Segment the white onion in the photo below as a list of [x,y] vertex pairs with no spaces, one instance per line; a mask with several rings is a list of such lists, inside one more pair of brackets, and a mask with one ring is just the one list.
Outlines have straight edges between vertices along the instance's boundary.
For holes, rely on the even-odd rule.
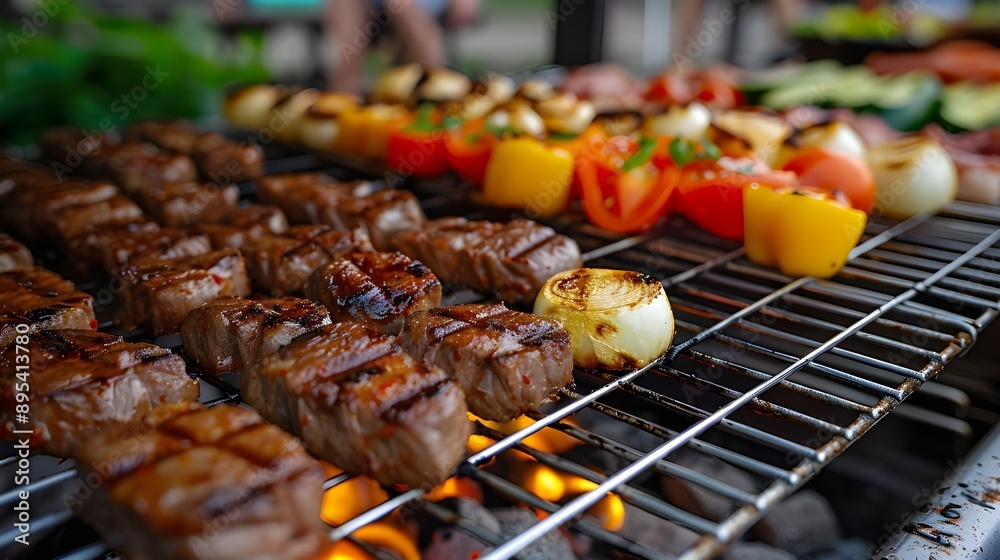
[[530,135],[541,139],[546,133],[546,128],[543,120],[539,114],[527,103],[523,101],[515,100],[508,104],[507,110],[510,120],[510,125],[516,132]]
[[272,112],[274,116],[269,121],[276,138],[280,141],[287,144],[296,144],[300,139],[299,128],[302,118],[306,113],[320,97],[320,92],[313,88],[306,88],[291,95],[276,104]]
[[534,314],[556,320],[571,332],[574,362],[577,366],[589,369],[627,370],[642,367],[659,358],[670,346],[674,332],[674,322],[671,308],[663,287],[657,280],[639,272],[619,270],[582,268],[559,273],[546,282],[535,301]]
[[309,148],[320,151],[330,151],[333,147],[339,130],[337,119],[342,112],[357,107],[358,101],[353,95],[327,92],[320,97],[299,121],[298,128],[299,142]]
[[759,111],[739,110],[729,110],[720,112],[714,115],[713,124],[719,129],[746,142],[757,156],[773,168],[781,155],[781,149],[786,140],[791,136],[792,128],[785,120],[777,116]]
[[462,100],[470,91],[473,83],[462,73],[443,68],[431,71],[417,88],[415,94],[418,99],[437,102]]
[[577,102],[569,111],[564,114],[559,116],[545,117],[543,121],[546,127],[550,132],[580,134],[591,124],[596,116],[596,109],[589,101],[583,100]]
[[799,147],[814,147],[836,152],[844,153],[864,158],[866,154],[865,143],[857,133],[848,124],[838,121],[815,125],[800,131],[794,140]]
[[407,64],[388,69],[379,75],[372,87],[370,100],[374,103],[402,103],[408,101],[419,81],[425,73],[419,64]]
[[675,105],[670,107],[666,113],[647,119],[644,129],[644,133],[649,136],[662,136],[692,140],[698,140],[705,136],[712,119],[712,115],[709,109],[697,102],[693,102],[686,107]]
[[925,136],[910,136],[887,142],[868,149],[868,161],[876,178],[876,210],[891,218],[904,219],[922,212],[935,212],[955,199],[957,187],[957,172],[954,164],[947,152],[934,140]]
[[257,84],[237,91],[227,96],[223,104],[223,113],[228,122],[237,127],[249,130],[254,130],[266,128],[275,104],[279,101],[284,94],[283,88],[269,84]]

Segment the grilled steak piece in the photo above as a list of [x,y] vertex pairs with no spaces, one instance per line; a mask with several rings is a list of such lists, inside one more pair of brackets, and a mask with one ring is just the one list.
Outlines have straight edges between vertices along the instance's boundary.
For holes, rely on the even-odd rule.
[[169,227],[190,227],[198,224],[218,222],[235,210],[239,194],[238,188],[234,185],[220,187],[215,185],[191,182],[149,187],[136,195],[136,199],[145,211],[149,213],[160,224]]
[[198,227],[198,231],[208,235],[214,249],[241,249],[247,240],[260,238],[266,235],[278,235],[287,232],[289,227],[284,213],[278,208],[274,206],[254,204],[234,211],[218,223],[203,224]]
[[103,150],[96,158],[98,170],[90,174],[91,177],[105,178],[116,184],[129,196],[136,197],[151,189],[161,188],[167,185],[193,182],[197,180],[197,172],[193,162],[187,155],[165,152],[150,144],[138,144],[128,143]]
[[4,197],[0,214],[6,227],[19,236],[28,239],[40,239],[46,237],[52,237],[56,222],[56,216],[59,211],[72,206],[80,207],[109,200],[119,195],[118,188],[107,182],[86,183],[74,181],[58,182],[53,176],[48,180],[37,183],[16,181],[8,195]]
[[188,313],[206,303],[223,297],[248,295],[251,290],[243,258],[237,250],[211,252],[203,255],[159,261],[154,263],[130,266],[122,271],[123,286],[122,293],[122,315],[119,322],[126,328],[140,326],[155,335],[177,332]]
[[234,182],[246,181],[258,178],[263,174],[264,154],[260,146],[243,142],[232,142],[216,132],[199,134],[190,153],[203,179],[218,185],[224,185]]
[[209,371],[217,374],[228,371],[242,371],[301,335],[331,323],[328,311],[319,303],[304,299],[286,297],[272,299],[250,300],[242,298],[224,298],[206,304],[192,311],[185,320],[181,330],[185,351]]
[[103,243],[102,264],[110,276],[118,276],[122,270],[132,265],[150,264],[162,260],[202,255],[212,251],[208,236],[177,228],[158,228],[151,231],[137,231],[123,230],[120,234],[112,236]]
[[569,332],[557,323],[534,315],[511,310],[500,304],[469,304],[421,311],[408,316],[399,340],[404,349],[417,359],[439,367],[453,378],[465,392],[470,412],[487,420],[506,422],[530,410],[537,409],[558,390],[572,381],[573,363]]
[[313,274],[306,289],[307,297],[322,302],[330,312],[335,321],[355,321],[376,329],[386,334],[399,334],[407,314],[439,306],[441,299],[441,283],[426,266],[399,253],[355,252],[333,260]]
[[328,213],[327,216],[336,216],[338,221],[334,223],[326,223],[338,229],[349,229],[360,228],[368,234],[377,251],[390,251],[392,238],[402,233],[420,230],[426,221],[423,210],[415,196],[410,191],[391,189],[386,189],[362,197],[345,199],[336,209],[336,214]]
[[300,173],[270,176],[260,179],[260,201],[280,206],[292,223],[324,224],[343,231],[360,229],[368,235],[376,249],[384,251],[389,250],[390,239],[397,234],[420,229],[426,221],[423,211],[414,195],[407,191],[389,189],[373,192],[373,186],[367,182],[340,182],[324,174],[312,173]]
[[129,126],[124,135],[124,142],[129,143],[151,143],[162,149],[183,154],[189,154],[193,151],[199,132],[188,122],[179,120],[171,121],[158,121],[150,120],[137,122]]
[[23,245],[7,234],[0,233],[0,274],[17,270],[22,270],[30,268],[34,266],[34,260],[29,250]]
[[532,302],[543,284],[556,273],[582,266],[581,253],[575,241],[547,227],[528,220],[513,220],[507,223],[466,220],[462,218],[446,218],[427,223],[423,230],[400,234],[393,238],[393,247],[414,259],[424,262],[445,282],[467,286],[478,291],[495,292],[502,300],[525,303]]
[[122,195],[116,195],[105,200],[98,202],[68,206],[62,208],[53,214],[56,240],[67,240],[103,226],[123,225],[143,220],[143,211],[130,199]]
[[368,474],[383,484],[404,484],[415,487],[428,487],[441,482],[451,475],[465,455],[466,441],[471,432],[465,400],[460,388],[439,369],[418,363],[400,349],[390,337],[357,323],[341,323],[327,326],[302,337],[264,358],[260,365],[241,375],[242,393],[245,400],[271,421],[300,437],[313,454],[349,471]]
[[99,172],[101,156],[120,144],[121,138],[117,132],[86,134],[83,130],[70,126],[52,128],[46,131],[39,137],[38,144],[41,149],[43,159],[52,164],[53,169],[62,176],[71,173],[77,173],[89,176]]
[[326,542],[327,527],[320,518],[324,474],[321,465],[307,454],[300,442],[262,419],[255,411],[223,404],[207,409],[194,405],[170,405],[154,410],[137,426],[108,429],[89,439],[76,453],[81,479],[99,483],[91,491],[78,494],[75,509],[113,548],[130,558],[153,560],[197,559],[202,560],[303,560],[315,558]]
[[[69,457],[81,442],[98,429],[112,425],[134,423],[152,408],[166,402],[177,403],[193,401],[199,396],[199,383],[186,374],[183,360],[166,349],[151,344],[122,342],[121,337],[90,331],[62,330],[57,331],[41,330],[28,335],[27,344],[9,344],[0,351],[0,396],[4,402],[0,416],[0,430],[8,441],[19,436],[13,433],[13,429],[32,429],[32,446],[35,450],[61,457]],[[28,424],[16,422],[14,404],[15,384],[25,382],[18,378],[19,355],[30,355],[31,411]]]
[[[96,329],[98,325],[93,310],[93,298],[88,294],[76,290],[73,283],[52,272],[40,267],[35,267],[0,274],[0,316],[7,325],[26,324],[32,329]],[[6,344],[13,331],[4,329],[0,338],[0,344]]]
[[96,227],[87,231],[83,234],[67,239],[58,240],[59,248],[63,255],[72,255],[69,264],[70,268],[80,274],[86,274],[96,265],[103,265],[105,249],[120,238],[127,238],[131,236],[138,236],[153,235],[161,230],[160,225],[144,216],[139,220],[122,225],[112,224]]
[[292,173],[267,176],[258,180],[259,190],[257,197],[260,202],[277,206],[282,209],[291,224],[319,224],[336,225],[339,219],[336,213],[336,208],[342,201],[371,193],[372,185],[366,181],[342,182],[322,173]]
[[242,249],[247,261],[248,272],[257,290],[270,294],[275,297],[303,292],[312,273],[331,260],[355,251],[373,251],[368,237],[360,231],[341,232],[332,230],[326,226],[292,226],[285,235],[264,237],[248,240]]

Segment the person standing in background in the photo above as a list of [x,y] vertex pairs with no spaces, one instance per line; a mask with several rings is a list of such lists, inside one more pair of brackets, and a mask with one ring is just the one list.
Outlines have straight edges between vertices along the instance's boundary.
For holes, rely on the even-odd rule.
[[329,73],[331,88],[338,91],[357,92],[363,84],[364,62],[365,51],[381,33],[391,28],[401,43],[400,51],[406,62],[416,62],[429,69],[444,66],[445,58],[442,23],[454,30],[472,24],[479,7],[479,0],[327,0],[324,9],[324,31],[337,63]]

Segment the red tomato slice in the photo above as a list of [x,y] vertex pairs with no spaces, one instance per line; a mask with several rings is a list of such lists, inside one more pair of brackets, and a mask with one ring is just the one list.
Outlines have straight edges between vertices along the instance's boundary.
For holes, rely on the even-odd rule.
[[849,154],[816,148],[807,148],[800,151],[790,159],[783,169],[796,173],[801,185],[814,187],[830,193],[839,191],[847,197],[854,208],[870,213],[874,205],[875,197],[875,180],[873,172],[866,162],[860,158]]

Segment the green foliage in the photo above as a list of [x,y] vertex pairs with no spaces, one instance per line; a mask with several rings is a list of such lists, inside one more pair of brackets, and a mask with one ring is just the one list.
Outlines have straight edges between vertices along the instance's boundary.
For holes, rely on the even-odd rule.
[[265,81],[268,73],[259,59],[263,37],[256,31],[243,32],[236,39],[234,48],[223,49],[222,40],[207,14],[178,10],[164,23],[87,13],[71,1],[39,28],[24,21],[0,21],[0,35],[4,40],[4,52],[0,59],[0,137],[6,142],[22,144],[34,141],[42,130],[54,125],[71,124],[90,129],[101,127],[119,128],[128,121],[147,118],[194,118],[217,112],[223,87],[231,83]]

